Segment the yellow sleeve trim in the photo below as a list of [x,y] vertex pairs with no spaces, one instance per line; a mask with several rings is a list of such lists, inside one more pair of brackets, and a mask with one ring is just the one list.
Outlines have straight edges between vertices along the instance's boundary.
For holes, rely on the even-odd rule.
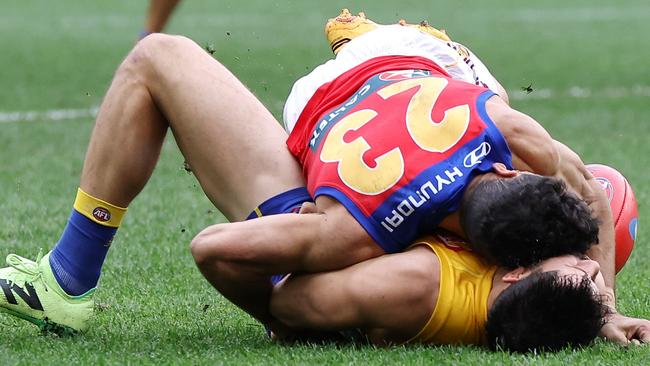
[[74,209],[91,220],[101,225],[115,228],[119,227],[126,212],[127,208],[118,207],[100,199],[94,197],[88,194],[79,187],[74,204]]

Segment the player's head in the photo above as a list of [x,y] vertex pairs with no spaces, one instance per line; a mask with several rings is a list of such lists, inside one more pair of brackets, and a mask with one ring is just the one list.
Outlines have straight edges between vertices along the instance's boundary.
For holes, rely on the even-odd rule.
[[503,281],[511,283],[497,298],[489,311],[486,327],[488,343],[491,349],[502,349],[515,352],[525,352],[535,350],[555,351],[569,346],[578,347],[587,345],[595,339],[608,314],[608,309],[598,291],[598,287],[605,284],[597,262],[572,255],[567,255],[549,259],[530,269],[517,268],[503,276]]
[[598,222],[585,202],[569,191],[562,180],[529,173],[515,172],[510,176],[491,173],[477,178],[466,191],[461,204],[460,215],[461,224],[469,242],[477,253],[493,260],[503,266],[510,268],[521,266],[529,266],[547,258],[570,253],[585,253],[591,245],[598,242]]

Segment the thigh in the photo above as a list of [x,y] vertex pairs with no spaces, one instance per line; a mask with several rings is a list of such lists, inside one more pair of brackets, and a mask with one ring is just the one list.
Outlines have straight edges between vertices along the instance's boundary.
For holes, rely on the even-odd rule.
[[231,220],[242,220],[260,203],[282,192],[304,185],[300,167],[286,148],[286,133],[272,115],[261,103],[233,74],[195,43],[184,37],[163,36],[154,47],[149,47],[153,57],[146,57],[153,62],[150,91],[155,101],[167,119],[179,146],[206,194],[219,209]]

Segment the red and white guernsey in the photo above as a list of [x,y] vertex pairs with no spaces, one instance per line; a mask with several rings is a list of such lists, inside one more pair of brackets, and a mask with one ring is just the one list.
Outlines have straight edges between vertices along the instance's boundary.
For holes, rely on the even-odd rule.
[[511,168],[511,153],[503,137],[485,111],[485,103],[494,93],[483,87],[452,79],[443,69],[428,59],[415,56],[383,56],[366,61],[320,87],[303,110],[287,142],[289,149],[301,162],[310,194],[315,198],[321,195],[330,196],[342,203],[381,247],[388,252],[401,251],[420,235],[431,231],[447,216],[458,209],[463,191],[474,176],[490,171],[493,163],[500,162]]

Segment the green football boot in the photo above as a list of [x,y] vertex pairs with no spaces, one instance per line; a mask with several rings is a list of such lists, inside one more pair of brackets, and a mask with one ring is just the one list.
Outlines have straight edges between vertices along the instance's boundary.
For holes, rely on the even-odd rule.
[[2,291],[0,298],[0,310],[9,314],[36,324],[42,331],[55,333],[59,335],[71,335],[86,330],[94,309],[94,302],[92,298],[95,288],[80,296],[71,296],[65,293],[56,280],[50,266],[49,253],[41,258],[40,254],[36,262],[13,254],[7,256],[8,267],[0,269],[0,287]]

